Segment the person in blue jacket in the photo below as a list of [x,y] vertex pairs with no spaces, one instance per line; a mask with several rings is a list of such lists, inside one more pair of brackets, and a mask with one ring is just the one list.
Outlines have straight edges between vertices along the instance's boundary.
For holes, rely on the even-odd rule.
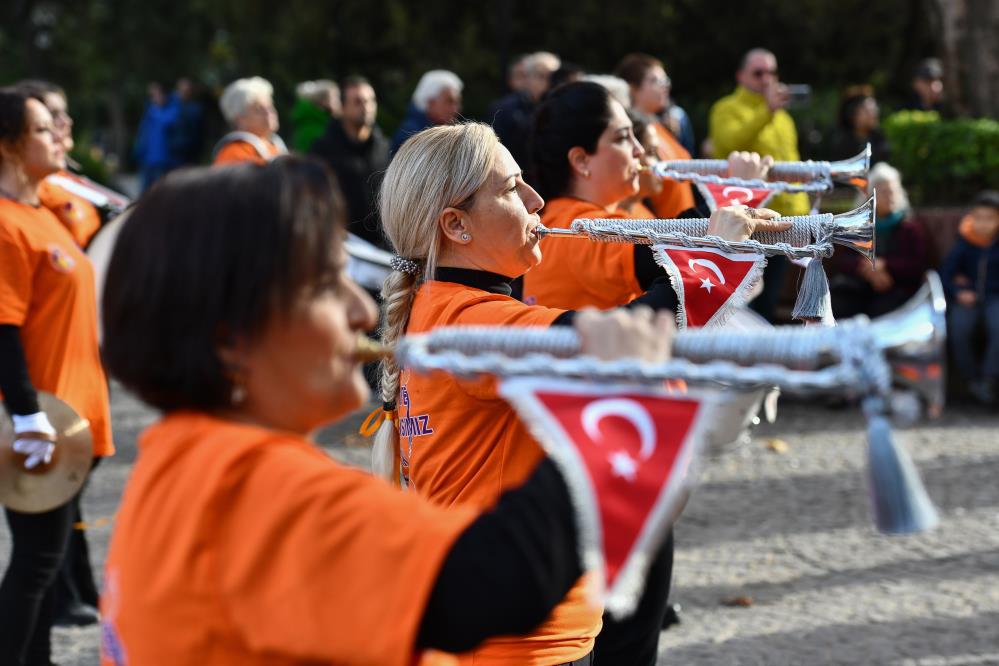
[[179,164],[171,145],[172,134],[180,116],[180,106],[176,100],[168,98],[162,86],[155,82],[148,85],[148,102],[140,124],[133,152],[135,160],[139,167],[142,181],[141,185],[143,192],[161,176]]
[[[999,384],[999,190],[981,192],[974,200],[972,210],[962,221],[957,242],[945,259],[942,270],[942,279],[950,300],[948,337],[950,341],[953,358],[958,371],[968,382],[969,393],[978,401],[987,404],[995,403],[995,391]],[[985,341],[984,357],[980,359],[976,351],[975,336],[980,325],[984,325]]]

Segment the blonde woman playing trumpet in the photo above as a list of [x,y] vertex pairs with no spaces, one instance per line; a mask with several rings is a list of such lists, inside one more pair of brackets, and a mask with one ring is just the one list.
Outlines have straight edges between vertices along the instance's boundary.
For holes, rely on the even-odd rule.
[[[520,168],[489,126],[474,122],[428,129],[414,136],[402,147],[385,174],[380,199],[383,227],[398,256],[383,289],[383,342],[392,346],[404,333],[420,333],[445,325],[575,326],[581,333],[588,353],[600,354],[603,341],[587,329],[588,312],[526,305],[511,297],[511,282],[542,262],[537,232],[543,200],[523,179]],[[495,392],[491,381],[464,382],[445,376],[423,377],[402,370],[390,359],[383,364],[381,394],[391,418],[381,425],[376,443],[376,458],[383,473],[438,504],[491,506],[505,490],[520,484],[544,455],[509,406]],[[491,639],[465,658],[465,663],[554,665],[591,662],[596,637],[601,627],[601,609],[590,607],[585,598],[586,579],[582,577],[542,625],[526,636]],[[643,320],[653,319],[662,331],[671,331],[675,298],[665,276],[629,304]],[[660,619],[641,610],[634,633],[651,638],[613,663],[641,664],[654,654]],[[711,224],[720,235],[746,239],[757,222],[739,209],[719,209]],[[669,566],[657,567],[649,586],[657,598],[668,585]],[[662,559],[671,560],[672,549],[668,543]],[[401,470],[392,469],[397,450]]]

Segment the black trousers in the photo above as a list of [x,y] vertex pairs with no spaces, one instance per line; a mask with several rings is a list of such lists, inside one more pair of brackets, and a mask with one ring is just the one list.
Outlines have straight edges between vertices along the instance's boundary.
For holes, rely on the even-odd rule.
[[603,627],[596,639],[593,653],[595,666],[656,666],[659,638],[668,603],[672,575],[674,546],[673,534],[671,530],[649,568],[645,591],[635,612],[629,617],[619,621],[605,613],[603,620]]
[[763,274],[763,288],[760,294],[749,304],[749,308],[757,312],[771,323],[776,323],[776,315],[778,302],[783,288],[784,278],[789,261],[783,256],[774,256],[768,258]]
[[0,588],[0,663],[13,666],[37,666],[50,664],[50,634],[55,608],[55,583],[69,543],[74,521],[73,503],[71,501],[48,512],[31,514],[5,509],[6,518],[12,537],[13,546],[10,560]]
[[[72,529],[64,560],[55,584],[55,616],[66,612],[71,605],[81,603],[97,607],[99,600],[99,593],[94,579],[90,561],[88,544],[83,530]],[[78,495],[71,500],[74,524],[84,522],[80,503],[90,479],[102,459],[95,456],[88,478]]]

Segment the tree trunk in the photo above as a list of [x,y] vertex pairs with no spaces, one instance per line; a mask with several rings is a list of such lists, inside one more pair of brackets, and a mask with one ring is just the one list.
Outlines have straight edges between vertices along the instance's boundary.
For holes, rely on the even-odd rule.
[[937,24],[935,33],[944,64],[947,95],[952,105],[960,114],[981,117],[999,117],[999,38],[999,0],[931,0]]

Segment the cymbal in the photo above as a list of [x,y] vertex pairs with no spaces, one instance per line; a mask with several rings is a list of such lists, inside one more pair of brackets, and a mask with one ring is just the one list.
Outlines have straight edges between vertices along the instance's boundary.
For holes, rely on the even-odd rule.
[[15,436],[11,419],[0,403],[0,503],[10,509],[25,513],[39,513],[51,510],[65,503],[78,493],[86,479],[93,461],[92,438],[88,420],[82,418],[67,404],[49,393],[39,392],[39,405],[57,432],[57,441],[51,462],[28,471],[24,466],[25,456],[14,452],[12,446]]

